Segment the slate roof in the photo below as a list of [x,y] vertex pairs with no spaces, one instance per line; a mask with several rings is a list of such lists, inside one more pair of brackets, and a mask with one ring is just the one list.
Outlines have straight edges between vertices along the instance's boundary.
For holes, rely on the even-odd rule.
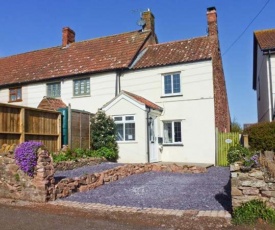
[[199,37],[186,40],[165,43],[159,44],[149,45],[147,49],[132,68],[136,69],[168,65],[173,64],[211,59],[213,51],[215,47],[211,37],[205,36],[203,37]]
[[159,106],[156,104],[140,96],[129,92],[124,90],[122,90],[122,93],[124,93],[133,98],[137,101],[138,101],[144,104],[148,107],[154,110],[157,110],[162,111],[163,109]]
[[99,72],[123,68],[127,68],[132,62],[134,58],[140,50],[150,35],[151,31],[135,31],[126,33],[79,42],[72,43],[66,47],[61,46],[24,53],[7,57],[0,58],[0,86],[5,85],[43,80],[54,78],[86,73]]
[[266,30],[255,31],[254,33],[255,37],[262,51],[263,50],[274,49],[275,47],[275,29],[268,29]]
[[52,110],[56,111],[60,108],[65,108],[67,107],[65,103],[60,99],[47,97],[44,97],[40,103],[39,104],[37,108],[41,109]]

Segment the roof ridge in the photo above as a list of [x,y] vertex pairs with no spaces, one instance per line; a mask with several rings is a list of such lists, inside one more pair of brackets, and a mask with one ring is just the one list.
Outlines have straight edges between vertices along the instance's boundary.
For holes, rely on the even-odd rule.
[[[89,39],[84,40],[75,42],[73,43],[71,43],[67,46],[73,46],[73,45],[82,43],[87,42],[103,39],[110,38],[110,37],[114,37],[122,35],[125,35],[133,33],[133,34],[138,32],[143,33],[150,33],[150,31],[144,31],[137,30],[133,31],[127,32],[117,34],[104,36],[95,38]],[[17,56],[25,55],[31,53],[39,52],[48,50],[53,49],[60,49],[65,48],[61,46],[63,45],[60,45],[56,46],[50,47],[34,50],[28,51],[21,53],[14,54],[12,55],[1,57],[0,56],[0,60],[3,59],[7,58],[11,58]]]
[[275,28],[271,28],[267,29],[259,30],[254,31],[254,33],[262,32],[273,31],[275,30]]
[[148,47],[154,46],[158,46],[167,44],[178,43],[190,40],[200,39],[205,38],[209,38],[206,34],[205,36],[193,37],[188,39],[180,40],[171,41],[167,42],[154,44],[148,45]]

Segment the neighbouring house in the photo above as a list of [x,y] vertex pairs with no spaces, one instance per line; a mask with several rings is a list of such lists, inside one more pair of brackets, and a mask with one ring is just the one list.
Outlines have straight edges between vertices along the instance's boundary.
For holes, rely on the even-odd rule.
[[274,114],[275,86],[275,29],[268,29],[266,30],[260,30],[254,32],[253,57],[253,88],[257,93],[257,102],[258,122],[267,121],[274,121],[275,112]]
[[79,42],[75,42],[75,32],[66,26],[63,30],[62,45],[56,47],[0,58],[0,102],[11,103],[27,106],[37,107],[45,96],[60,99],[66,104],[70,104],[75,109],[88,111],[94,113],[99,109],[103,110],[114,119],[117,129],[117,138],[119,149],[119,162],[132,163],[139,163],[163,161],[167,162],[206,163],[214,164],[216,147],[215,136],[217,131],[222,132],[230,132],[230,118],[225,81],[220,51],[217,24],[217,13],[215,7],[207,8],[207,22],[208,34],[200,37],[165,43],[159,43],[155,31],[155,18],[151,11],[142,12],[142,26],[141,30]]

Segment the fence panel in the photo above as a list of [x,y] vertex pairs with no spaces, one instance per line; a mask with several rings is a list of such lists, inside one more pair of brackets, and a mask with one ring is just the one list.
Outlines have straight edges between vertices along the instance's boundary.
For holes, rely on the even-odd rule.
[[0,147],[4,144],[18,144],[30,140],[40,141],[46,146],[49,151],[58,151],[61,147],[61,117],[60,113],[56,112],[37,109],[0,103]]
[[234,146],[240,143],[240,134],[238,133],[218,133],[217,144],[217,152],[216,161],[216,165],[221,166],[228,166],[227,158],[227,154],[230,147],[230,146]]

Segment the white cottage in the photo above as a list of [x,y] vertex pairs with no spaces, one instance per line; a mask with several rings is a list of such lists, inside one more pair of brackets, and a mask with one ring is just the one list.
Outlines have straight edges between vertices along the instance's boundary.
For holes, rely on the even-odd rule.
[[275,51],[275,29],[267,29],[267,30],[254,31],[253,63],[253,89],[257,91],[257,102],[258,118],[258,122],[269,121],[273,121],[275,118],[274,104],[275,100]]
[[63,38],[61,46],[0,58],[0,102],[10,103],[33,107],[37,107],[44,96],[60,99],[66,104],[71,104],[72,108],[87,111],[94,113],[100,108],[106,111],[114,120],[117,126],[117,139],[119,147],[119,162],[131,163],[164,161],[169,162],[204,163],[215,164],[215,131],[226,132],[230,130],[230,119],[225,82],[219,46],[216,9],[212,7],[207,9],[207,16],[208,34],[204,36],[190,39],[159,44],[154,27],[154,17],[151,11],[143,12],[142,17],[145,22],[141,30],[79,42],[75,41],[75,32],[67,27],[63,29]]

